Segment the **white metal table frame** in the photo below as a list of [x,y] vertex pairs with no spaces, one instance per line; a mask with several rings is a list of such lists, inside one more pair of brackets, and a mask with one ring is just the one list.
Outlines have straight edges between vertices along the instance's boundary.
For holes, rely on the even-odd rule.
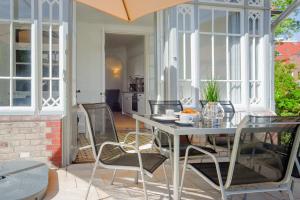
[[181,135],[210,135],[223,133],[221,134],[235,134],[237,126],[235,127],[211,127],[207,128],[199,127],[182,127],[178,128],[170,126],[170,124],[166,124],[153,120],[148,117],[141,116],[133,113],[133,117],[136,121],[136,144],[139,145],[138,136],[140,128],[140,122],[155,127],[172,135],[173,135],[174,154],[173,157],[173,199],[175,200],[179,200],[180,198],[179,194],[180,188],[180,176],[179,157],[180,157],[179,153],[180,139],[179,139]]

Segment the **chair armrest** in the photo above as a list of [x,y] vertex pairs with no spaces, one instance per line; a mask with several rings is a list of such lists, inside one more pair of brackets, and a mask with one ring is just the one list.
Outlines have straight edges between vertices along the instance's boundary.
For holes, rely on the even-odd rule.
[[188,160],[188,154],[191,149],[193,149],[211,157],[213,161],[215,164],[218,178],[219,184],[221,189],[223,190],[224,187],[221,174],[220,167],[218,162],[216,156],[209,152],[199,147],[193,146],[194,145],[189,145],[186,150],[185,156],[184,165],[186,165]]

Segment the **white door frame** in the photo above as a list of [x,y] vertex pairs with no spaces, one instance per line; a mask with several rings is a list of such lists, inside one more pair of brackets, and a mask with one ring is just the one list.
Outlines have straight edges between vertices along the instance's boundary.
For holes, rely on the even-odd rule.
[[101,44],[103,44],[101,54],[103,68],[102,66],[102,75],[103,73],[102,81],[104,85],[104,89],[105,87],[105,35],[108,34],[122,34],[131,35],[144,36],[144,72],[145,90],[144,88],[145,101],[146,103],[149,99],[149,85],[150,87],[149,78],[150,60],[148,57],[149,53],[149,40],[151,36],[154,32],[154,25],[152,29],[148,28],[133,26],[128,29],[128,27],[122,26],[103,26],[102,32],[103,32],[102,36],[103,35]]

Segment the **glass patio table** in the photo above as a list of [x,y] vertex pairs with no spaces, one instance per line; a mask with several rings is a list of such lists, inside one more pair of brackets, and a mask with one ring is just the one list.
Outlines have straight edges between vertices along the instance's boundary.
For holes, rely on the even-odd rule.
[[[195,122],[191,125],[185,126],[178,125],[173,122],[163,122],[153,118],[155,116],[147,115],[141,115],[133,114],[133,117],[136,121],[136,132],[138,136],[140,129],[140,122],[141,122],[148,126],[155,127],[172,135],[173,135],[173,143],[174,147],[173,158],[173,199],[178,200],[179,198],[179,186],[180,182],[179,177],[180,173],[179,160],[179,154],[180,138],[179,140],[180,135],[204,135],[221,134],[219,133],[226,134],[235,134],[237,127],[242,119],[249,113],[243,112],[237,112],[232,116],[226,117],[221,121],[219,125],[214,125],[206,123],[200,120],[200,121]],[[138,137],[136,137],[136,144],[138,147],[139,143]]]

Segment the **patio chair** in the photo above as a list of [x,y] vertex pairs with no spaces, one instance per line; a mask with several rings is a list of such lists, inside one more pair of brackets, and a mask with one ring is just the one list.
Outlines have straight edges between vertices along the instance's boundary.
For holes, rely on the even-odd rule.
[[112,180],[115,178],[116,170],[133,170],[141,173],[141,177],[144,190],[145,199],[147,199],[147,192],[144,178],[144,174],[152,177],[154,173],[162,164],[168,188],[169,190],[169,185],[165,170],[164,163],[167,158],[159,153],[143,153],[135,146],[126,143],[126,141],[121,143],[118,138],[112,113],[109,107],[104,103],[98,103],[94,104],[83,104],[79,106],[83,111],[86,117],[88,131],[94,157],[95,157],[95,162],[92,174],[89,182],[89,186],[86,195],[86,200],[98,165],[107,169],[114,169]]
[[[176,112],[179,112],[183,110],[183,107],[180,101],[176,100],[162,101],[153,100],[149,100],[150,109],[152,115],[158,115],[165,114],[166,110],[168,109],[172,109]],[[172,163],[172,158],[173,144],[173,140],[172,135],[157,129],[153,126],[153,130],[155,134],[159,139],[161,143],[161,146],[162,150],[169,153],[171,161]],[[187,135],[183,135],[185,136],[180,136],[180,157],[184,157],[185,155],[186,150],[189,145],[191,145],[191,141]],[[196,151],[191,151],[189,152],[190,154],[188,155],[194,156],[203,155],[203,153]],[[212,148],[199,146],[199,147],[203,148],[212,153],[217,153]],[[157,144],[157,142],[155,139],[155,144]]]
[[[295,161],[296,156],[299,145],[300,135],[300,121],[295,118],[275,117],[261,117],[247,116],[242,121],[237,129],[230,161],[228,162],[218,162],[217,158],[212,154],[200,148],[192,146],[188,147],[185,158],[182,177],[181,190],[184,182],[185,173],[187,166],[198,175],[201,177],[210,185],[221,192],[222,199],[225,200],[230,196],[236,194],[243,194],[263,192],[282,191],[287,191],[290,199],[293,199],[291,188],[291,175]],[[188,164],[188,150],[197,150],[211,157],[214,162],[202,163],[192,163]],[[269,132],[277,136],[273,143],[264,140],[265,136]]]
[[[216,146],[224,147],[225,149],[227,146],[229,153],[230,153],[232,145],[234,140],[234,136],[231,136],[227,134],[221,134],[217,135],[211,135],[207,136],[207,140],[214,148],[214,150],[216,150]],[[235,113],[235,109],[231,101],[219,101],[220,105],[223,107],[225,114],[225,118],[229,120],[231,120],[233,117]],[[200,100],[201,107],[204,108],[204,106],[209,102],[205,100],[204,100]]]

